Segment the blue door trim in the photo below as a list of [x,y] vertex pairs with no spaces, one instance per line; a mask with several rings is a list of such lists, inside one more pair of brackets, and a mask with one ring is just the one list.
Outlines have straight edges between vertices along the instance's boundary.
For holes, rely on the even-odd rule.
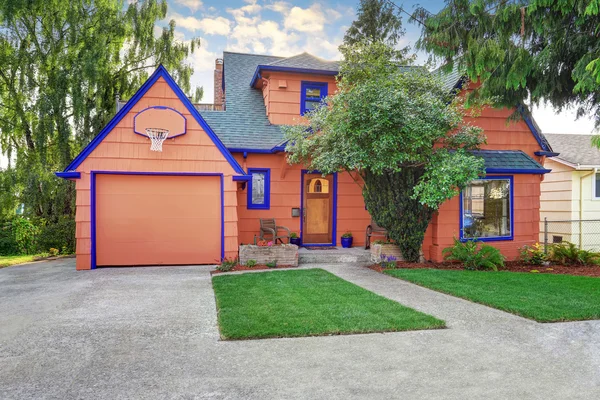
[[337,200],[338,178],[338,174],[333,172],[333,190],[332,194],[333,198],[332,223],[332,243],[318,243],[316,244],[304,243],[303,236],[304,205],[304,182],[305,174],[310,173],[321,173],[318,171],[312,171],[304,169],[301,172],[301,183],[300,219],[300,232],[301,242],[303,246],[319,247],[323,247],[336,246],[337,234]]
[[127,171],[90,171],[90,190],[91,200],[90,204],[91,222],[91,269],[97,269],[96,228],[97,224],[96,219],[96,176],[100,174],[105,175],[140,175],[163,176],[216,176],[220,177],[221,197],[221,259],[224,258],[224,183],[224,177],[222,173],[204,173],[182,172],[149,172]]

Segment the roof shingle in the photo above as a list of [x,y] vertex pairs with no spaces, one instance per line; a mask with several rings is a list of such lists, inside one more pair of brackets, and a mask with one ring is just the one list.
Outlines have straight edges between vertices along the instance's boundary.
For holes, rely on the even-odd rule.
[[591,142],[593,135],[573,134],[545,134],[546,139],[548,140],[553,150],[559,153],[558,159],[565,161],[569,163],[590,166],[600,166],[600,149],[594,147]]
[[484,159],[486,170],[491,173],[498,172],[502,170],[511,170],[530,171],[533,173],[543,173],[547,170],[539,163],[521,150],[479,150],[470,152],[474,155]]

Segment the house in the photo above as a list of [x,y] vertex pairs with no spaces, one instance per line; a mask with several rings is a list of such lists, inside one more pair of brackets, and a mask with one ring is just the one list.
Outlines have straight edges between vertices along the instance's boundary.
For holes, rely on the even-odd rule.
[[[552,170],[541,185],[541,196],[540,209],[542,221],[548,219],[548,242],[553,243],[568,241],[588,250],[600,250],[600,223],[592,220],[600,220],[600,150],[591,144],[592,135],[572,134],[546,134],[545,136],[554,150],[560,153],[558,156],[545,160],[544,167]],[[542,236],[540,240],[544,240],[543,234],[544,224],[542,223]]]
[[[59,176],[76,181],[77,201],[77,269],[87,269],[110,265],[211,264],[225,257],[236,257],[240,243],[252,243],[259,230],[259,218],[277,218],[277,223],[300,233],[303,243],[315,246],[336,246],[341,234],[347,231],[354,233],[356,247],[364,245],[365,228],[372,221],[363,201],[359,176],[353,171],[342,171],[326,176],[286,162],[285,141],[280,125],[298,123],[303,113],[317,106],[321,99],[336,92],[337,62],[325,61],[306,53],[291,58],[226,52],[215,68],[215,105],[197,110],[162,66],[155,71],[132,98],[125,102],[107,125]],[[514,110],[487,109],[470,121],[485,129],[489,142],[477,154],[485,159],[488,177],[473,182],[462,194],[444,204],[429,226],[423,248],[424,258],[439,261],[442,257],[442,249],[452,244],[455,237],[488,241],[511,259],[518,254],[518,247],[538,241],[540,185],[547,170],[541,165],[552,150],[530,118],[508,125],[507,118]],[[148,129],[158,134],[164,129],[170,132],[161,152],[151,150]],[[459,74],[453,73],[444,78],[448,89],[471,90]]]

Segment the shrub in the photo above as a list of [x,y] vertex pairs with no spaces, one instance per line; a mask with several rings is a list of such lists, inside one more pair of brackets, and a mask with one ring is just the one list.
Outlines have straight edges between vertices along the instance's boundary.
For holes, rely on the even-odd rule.
[[50,248],[48,252],[50,256],[54,256],[53,257],[58,255],[59,254],[59,250],[55,248]]
[[520,248],[519,249],[519,261],[531,265],[541,265],[548,260],[548,258],[544,251],[543,247],[538,243],[534,244],[536,245],[530,246],[526,245]]
[[276,268],[277,264],[277,261],[274,261],[266,263],[266,266],[269,268]]
[[395,269],[397,265],[396,263],[397,259],[394,255],[389,255],[381,254],[381,260],[379,264],[382,268],[387,269]]
[[2,221],[0,224],[0,255],[9,255],[18,254],[19,250],[14,233],[14,231],[12,228],[12,221]]
[[491,269],[495,271],[504,266],[504,257],[499,250],[489,245],[480,242],[470,241],[462,242],[454,238],[454,246],[443,249],[443,254],[445,259],[451,261],[457,261],[462,263],[465,269],[470,270],[476,270]]
[[12,228],[19,253],[24,254],[32,254],[36,252],[37,248],[37,236],[41,230],[37,226],[32,223],[28,218],[18,217],[12,220]]
[[347,231],[340,237],[345,238],[352,238],[353,236],[351,232],[349,231]]
[[231,259],[225,258],[221,260],[221,264],[217,266],[216,270],[220,271],[225,272],[231,271],[234,267],[238,265],[238,261],[237,258]]
[[75,247],[75,222],[73,218],[64,216],[60,218],[57,222],[40,221],[40,230],[37,242],[38,246],[38,250],[45,251],[50,248],[61,249],[63,254],[70,254],[74,253]]
[[600,265],[600,253],[593,252],[579,249],[575,244],[568,242],[564,242],[552,245],[550,249],[549,260],[556,264],[571,265]]
[[251,259],[247,261],[246,264],[247,267],[252,268],[256,266],[257,265],[257,261],[252,259]]
[[290,233],[290,238],[294,238],[294,239],[299,237],[298,233],[294,232]]

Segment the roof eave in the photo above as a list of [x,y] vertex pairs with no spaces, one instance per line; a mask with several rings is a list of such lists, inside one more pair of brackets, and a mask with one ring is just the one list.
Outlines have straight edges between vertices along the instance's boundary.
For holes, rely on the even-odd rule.
[[262,65],[258,65],[251,81],[250,86],[254,88],[256,84],[261,77],[261,72],[264,71],[285,72],[294,73],[309,74],[320,75],[335,76],[339,74],[339,71],[328,70],[312,69],[305,68],[287,67],[282,66]]

